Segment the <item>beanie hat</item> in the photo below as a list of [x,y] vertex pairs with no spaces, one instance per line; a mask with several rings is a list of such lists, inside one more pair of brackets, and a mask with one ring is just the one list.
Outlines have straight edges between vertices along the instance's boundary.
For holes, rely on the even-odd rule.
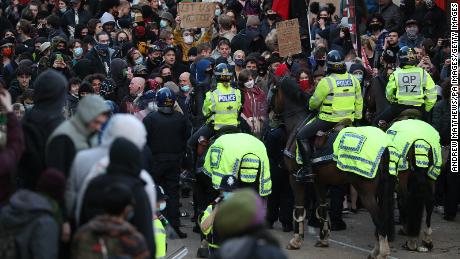
[[352,73],[357,70],[361,70],[364,74],[365,70],[364,66],[360,63],[355,63],[351,65],[349,71],[349,73]]
[[42,172],[37,183],[37,191],[47,195],[57,201],[61,201],[64,199],[64,195],[66,183],[65,177],[63,173],[53,168],[49,168]]
[[219,236],[223,238],[239,235],[250,229],[264,224],[265,210],[261,198],[251,189],[246,188],[241,190],[235,191],[232,196],[221,204],[216,214],[214,225],[215,225],[215,229]]

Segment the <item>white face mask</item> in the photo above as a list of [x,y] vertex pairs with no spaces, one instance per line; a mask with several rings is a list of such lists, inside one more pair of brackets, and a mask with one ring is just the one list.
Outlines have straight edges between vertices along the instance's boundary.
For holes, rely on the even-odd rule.
[[245,83],[244,84],[245,87],[248,88],[253,88],[254,86],[254,80],[251,80]]
[[184,36],[183,38],[185,43],[188,44],[189,44],[193,43],[194,39],[193,36],[189,35],[188,36]]
[[162,202],[161,201],[159,210],[162,211],[166,208],[166,202]]

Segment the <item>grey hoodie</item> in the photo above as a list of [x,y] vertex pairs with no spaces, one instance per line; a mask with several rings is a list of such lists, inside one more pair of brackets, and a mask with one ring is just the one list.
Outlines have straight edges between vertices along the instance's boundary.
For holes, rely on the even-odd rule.
[[1,210],[0,217],[0,224],[10,227],[25,224],[16,236],[16,241],[20,255],[17,259],[28,259],[32,258],[37,259],[51,259],[58,258],[59,236],[59,225],[53,216],[52,204],[41,194],[22,189],[13,194],[8,205]]
[[48,167],[53,167],[64,172],[67,177],[72,162],[77,152],[81,150],[93,147],[97,145],[97,135],[87,127],[88,123],[95,119],[97,116],[110,111],[110,107],[105,102],[103,98],[97,95],[88,95],[79,102],[76,113],[70,120],[66,121],[56,128],[49,138],[47,143],[46,154],[46,163]]

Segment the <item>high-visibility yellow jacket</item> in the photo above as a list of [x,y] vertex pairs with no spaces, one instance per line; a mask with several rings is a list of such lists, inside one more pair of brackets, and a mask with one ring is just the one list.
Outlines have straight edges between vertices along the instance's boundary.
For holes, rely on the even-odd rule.
[[229,86],[228,87],[221,83],[218,83],[216,89],[212,91],[207,92],[203,105],[202,112],[205,117],[209,117],[208,122],[214,122],[214,129],[218,130],[219,129],[224,126],[238,126],[238,119],[239,111],[242,105],[241,100],[241,94],[240,90],[233,88]]
[[347,118],[353,120],[362,118],[363,100],[361,92],[361,87],[359,81],[352,75],[348,73],[342,74],[332,74],[322,79],[318,84],[313,95],[310,99],[309,104],[309,109],[314,110],[319,108],[319,113],[318,117],[323,120],[333,122],[337,122]]
[[[426,122],[419,120],[408,119],[408,120],[397,121],[387,130],[387,134],[392,137],[393,144],[399,151],[401,155],[398,165],[398,171],[408,170],[409,164],[408,166],[407,155],[411,146],[414,144],[416,161],[416,166],[425,168],[429,166],[428,173],[427,171],[428,176],[434,180],[436,180],[440,173],[442,160],[441,153],[440,136],[436,129]],[[429,164],[429,152],[431,148],[433,161]]]
[[232,175],[244,183],[253,183],[258,181],[259,185],[259,195],[265,196],[270,194],[272,186],[270,174],[269,162],[265,146],[260,140],[250,134],[242,133],[228,134],[219,137],[209,148],[205,158],[205,162],[203,167],[204,173],[211,177],[214,189],[218,189],[223,176],[228,175]]
[[430,111],[436,102],[437,98],[437,93],[435,84],[430,75],[426,71],[419,67],[409,65],[396,69],[390,76],[386,88],[386,97],[390,103],[396,103],[411,106],[421,107],[424,103],[426,111]]
[[166,247],[167,237],[165,229],[162,223],[159,219],[155,219],[153,222],[154,228],[156,250],[156,252],[155,258],[157,259],[166,258]]
[[377,127],[367,126],[365,127],[348,127],[341,130],[338,135],[333,145],[334,154],[333,159],[337,162],[337,166],[340,170],[354,173],[367,178],[374,178],[378,169],[382,155],[387,147],[390,152],[390,174],[396,175],[396,164],[399,157],[397,149],[392,146],[393,144],[390,137]]

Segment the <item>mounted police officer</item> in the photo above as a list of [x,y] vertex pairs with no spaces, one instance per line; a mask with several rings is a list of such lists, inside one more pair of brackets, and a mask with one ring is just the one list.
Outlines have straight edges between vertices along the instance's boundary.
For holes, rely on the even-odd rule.
[[182,239],[188,236],[180,231],[179,192],[180,166],[180,162],[184,157],[186,149],[185,143],[190,133],[187,121],[184,115],[174,110],[174,106],[176,99],[174,92],[165,87],[158,91],[156,97],[158,111],[152,112],[145,117],[143,121],[147,131],[147,144],[151,151],[152,155],[152,172],[155,183],[161,185],[164,189],[166,194],[169,198],[165,215],[173,228]]
[[361,93],[361,87],[359,81],[352,75],[346,72],[346,67],[343,56],[337,50],[331,50],[327,56],[327,71],[330,75],[320,80],[313,95],[309,101],[309,109],[314,110],[319,109],[319,114],[302,128],[297,135],[297,141],[301,157],[303,162],[303,166],[295,175],[296,181],[303,182],[309,182],[313,180],[311,164],[312,148],[310,144],[310,139],[316,135],[317,131],[325,131],[330,129],[343,119],[349,119],[353,120],[362,118],[363,99]]
[[216,66],[214,74],[217,82],[216,89],[207,92],[203,105],[202,110],[203,115],[207,118],[206,124],[193,134],[187,143],[192,153],[194,153],[198,144],[198,139],[202,136],[208,139],[218,130],[224,126],[239,126],[239,120],[238,122],[241,106],[242,108],[241,94],[240,90],[231,87],[232,73],[228,64],[222,63]]
[[406,47],[401,48],[398,54],[399,64],[399,68],[391,74],[386,89],[386,99],[392,104],[373,120],[372,125],[378,125],[381,121],[390,122],[403,111],[407,109],[416,109],[422,112],[422,114],[431,110],[436,102],[437,98],[437,93],[434,82],[429,74],[423,69],[417,66],[418,61],[416,57],[415,50],[406,46]]

